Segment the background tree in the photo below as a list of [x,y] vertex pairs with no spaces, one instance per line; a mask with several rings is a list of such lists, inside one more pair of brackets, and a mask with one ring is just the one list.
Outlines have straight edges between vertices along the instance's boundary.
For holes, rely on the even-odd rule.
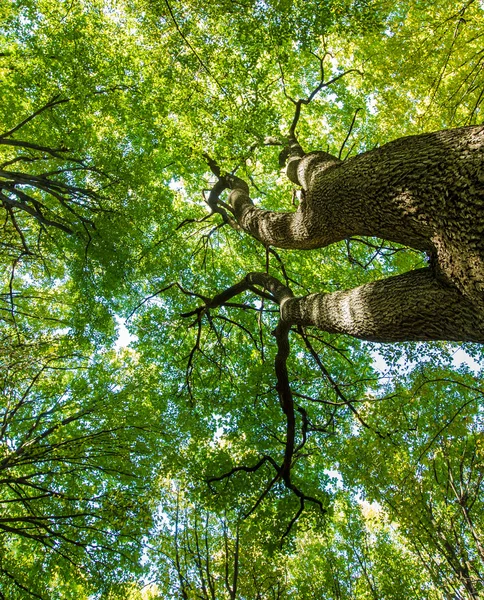
[[153,444],[158,445],[159,429],[154,419],[146,414],[153,409],[145,402],[134,408],[118,361],[112,356],[91,363],[64,340],[40,339],[29,347],[17,347],[2,366],[1,465],[0,525],[2,548],[0,571],[3,597],[21,598],[30,595],[40,598],[64,597],[96,589],[108,589],[112,581],[123,580],[123,571],[135,571],[142,548],[139,537],[151,526],[151,493],[154,468],[151,462],[157,453]]

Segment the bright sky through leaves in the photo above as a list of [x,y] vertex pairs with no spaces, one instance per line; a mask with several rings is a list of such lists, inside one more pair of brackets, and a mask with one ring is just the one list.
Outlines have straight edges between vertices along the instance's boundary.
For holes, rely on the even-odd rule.
[[231,2],[120,0],[14,0],[0,5],[0,254],[2,281],[0,312],[0,596],[11,599],[80,600],[216,599],[473,600],[484,593],[484,447],[482,343],[432,342],[369,343],[346,335],[295,326],[287,333],[291,349],[285,364],[294,406],[293,448],[288,442],[288,419],[275,369],[279,306],[255,284],[218,304],[212,300],[253,273],[271,276],[298,296],[347,290],[431,265],[433,258],[424,252],[373,237],[356,236],[317,250],[267,249],[242,229],[230,226],[227,189],[209,206],[214,187],[228,173],[247,183],[257,208],[293,212],[304,199],[279,166],[279,155],[302,100],[296,131],[303,150],[320,150],[346,160],[405,136],[483,123],[484,97],[484,7],[481,1],[281,0]]

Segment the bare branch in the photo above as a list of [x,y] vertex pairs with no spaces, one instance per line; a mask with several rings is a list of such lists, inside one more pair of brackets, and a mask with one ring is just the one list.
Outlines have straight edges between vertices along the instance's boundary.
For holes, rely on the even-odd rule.
[[60,98],[60,95],[56,95],[48,102],[33,113],[24,119],[18,124],[10,130],[0,135],[0,140],[9,137],[29,122],[46,110],[60,104],[64,103],[69,102],[69,98]]
[[361,108],[357,108],[355,111],[350,127],[346,136],[340,148],[338,155],[338,160],[339,158],[341,161],[341,156],[344,148],[352,132],[354,125],[355,124],[357,115],[360,110],[362,110]]
[[327,51],[322,58],[313,53],[310,53],[318,59],[320,67],[320,80],[316,87],[311,91],[307,98],[300,98],[297,101],[286,93],[283,73],[281,68],[282,79],[283,83],[283,90],[285,95],[295,106],[295,113],[289,131],[289,141],[297,141],[295,132],[300,116],[302,105],[308,105],[322,89],[330,86],[340,79],[353,72],[359,73],[361,76],[361,72],[357,69],[349,69],[337,75],[328,81],[324,81],[325,77],[324,62],[328,54]]

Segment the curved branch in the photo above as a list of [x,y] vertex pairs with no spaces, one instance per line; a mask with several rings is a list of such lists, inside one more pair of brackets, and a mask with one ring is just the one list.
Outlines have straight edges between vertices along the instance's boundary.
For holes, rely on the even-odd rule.
[[44,105],[35,111],[30,115],[24,119],[10,130],[0,135],[0,139],[4,139],[10,136],[36,117],[46,110],[55,106],[59,104],[65,103],[71,101],[67,98],[61,99],[60,95],[56,95],[49,101]]
[[[291,328],[291,323],[281,318],[273,332],[277,345],[277,351],[274,361],[274,365],[276,377],[276,389],[281,407],[286,419],[286,431],[282,464],[279,466],[273,458],[265,454],[256,465],[250,467],[245,465],[237,466],[221,476],[208,478],[207,483],[224,480],[241,471],[251,473],[257,471],[268,462],[276,469],[276,475],[267,485],[255,504],[246,516],[252,514],[271,490],[277,481],[281,480],[286,488],[294,493],[300,499],[301,507],[291,520],[283,536],[287,536],[290,530],[302,512],[305,501],[315,503],[323,513],[327,512],[321,501],[305,494],[294,484],[291,478],[291,470],[293,466],[296,446],[296,421],[294,401],[290,384],[287,363],[290,354],[289,335]],[[211,299],[205,300],[205,304],[182,316],[197,316],[196,322],[199,328],[196,343],[189,356],[188,370],[193,367],[193,358],[195,351],[199,349],[201,316],[210,309],[224,305],[233,297],[249,289],[258,294],[257,286],[262,288],[264,297],[268,297],[281,307],[293,296],[292,290],[267,273],[254,272],[248,274],[243,280],[218,294]],[[306,440],[308,422],[304,410],[298,409],[302,416],[302,442],[297,446],[298,450],[302,448]]]

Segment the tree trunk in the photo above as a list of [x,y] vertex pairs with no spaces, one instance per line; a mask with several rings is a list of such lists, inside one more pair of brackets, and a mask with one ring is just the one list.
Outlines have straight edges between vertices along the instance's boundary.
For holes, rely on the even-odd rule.
[[323,151],[293,158],[288,165],[288,178],[302,186],[302,201],[295,213],[266,211],[254,206],[244,182],[235,182],[229,200],[239,226],[267,246],[300,249],[324,247],[352,236],[373,236],[431,253],[434,266],[361,286],[356,289],[328,294],[314,294],[301,298],[286,298],[281,303],[282,318],[291,323],[314,326],[329,332],[344,333],[367,340],[386,342],[409,340],[447,340],[484,342],[484,126],[468,127],[403,138],[343,162]]
[[266,245],[286,248],[307,249],[322,247],[355,235],[374,236],[435,254],[437,261],[437,276],[453,284],[482,311],[484,311],[484,126],[468,127],[403,138],[343,162],[325,153],[311,153],[299,160],[297,165],[291,164],[291,177],[303,186],[303,200],[295,213],[266,211],[255,207],[245,188],[236,187],[229,197],[238,225]]

